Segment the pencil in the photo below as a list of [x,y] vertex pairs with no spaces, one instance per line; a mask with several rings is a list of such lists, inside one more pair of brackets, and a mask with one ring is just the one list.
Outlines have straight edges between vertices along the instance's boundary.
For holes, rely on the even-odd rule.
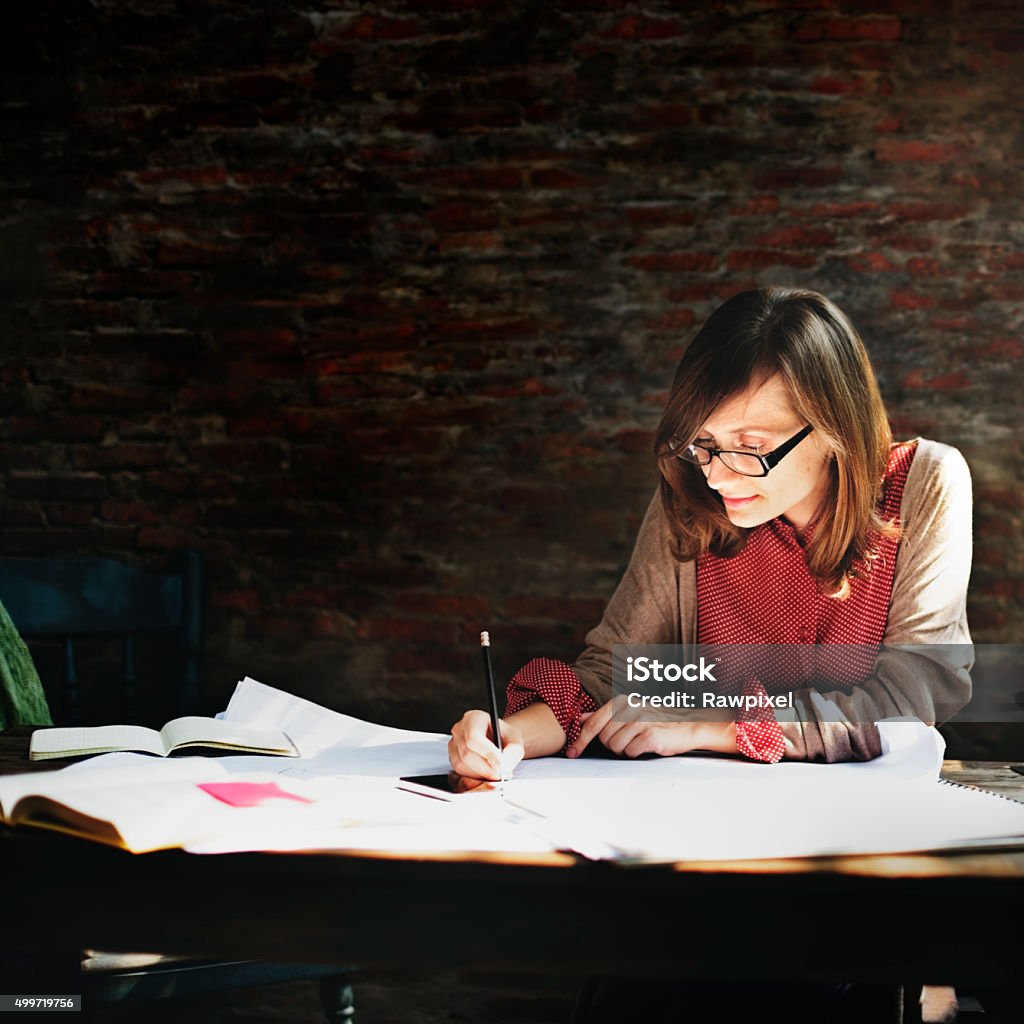
[[[502,752],[502,744],[498,712],[490,654],[490,640],[488,631],[481,631],[480,638],[484,675],[494,743],[499,751],[499,758]],[[503,767],[499,761],[500,780],[504,783],[504,776]]]

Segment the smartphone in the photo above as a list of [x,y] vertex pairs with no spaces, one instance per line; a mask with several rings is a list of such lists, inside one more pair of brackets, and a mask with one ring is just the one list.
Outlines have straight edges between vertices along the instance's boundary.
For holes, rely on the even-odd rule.
[[428,775],[401,777],[400,782],[412,783],[429,789],[433,789],[445,794],[461,794],[473,792],[486,792],[495,790],[497,786],[494,782],[461,776],[453,772]]

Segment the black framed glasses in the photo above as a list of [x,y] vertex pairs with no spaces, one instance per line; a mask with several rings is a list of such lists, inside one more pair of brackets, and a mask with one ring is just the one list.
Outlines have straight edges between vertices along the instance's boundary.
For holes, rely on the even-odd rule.
[[771,452],[761,455],[753,453],[721,450],[691,443],[676,453],[676,457],[683,461],[704,467],[709,465],[713,457],[718,457],[729,469],[738,474],[753,477],[764,477],[813,430],[813,426],[809,424],[792,437]]

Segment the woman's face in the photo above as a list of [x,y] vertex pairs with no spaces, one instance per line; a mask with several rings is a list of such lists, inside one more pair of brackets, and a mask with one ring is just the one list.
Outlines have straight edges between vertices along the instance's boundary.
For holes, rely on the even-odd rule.
[[[750,477],[737,474],[716,457],[702,469],[708,485],[720,496],[729,519],[736,527],[751,528],[783,515],[801,536],[814,517],[827,490],[830,447],[821,433],[811,432],[774,467],[766,477]],[[776,449],[807,425],[793,407],[782,378],[777,375],[758,385],[754,385],[722,401],[703,425],[693,443],[723,450],[749,452],[764,455]]]

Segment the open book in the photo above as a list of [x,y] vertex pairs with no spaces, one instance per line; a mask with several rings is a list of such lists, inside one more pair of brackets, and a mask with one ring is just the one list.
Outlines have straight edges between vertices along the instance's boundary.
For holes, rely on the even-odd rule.
[[[68,833],[137,852],[141,852],[179,845],[183,837],[188,840],[211,832],[207,820],[214,802],[197,785],[208,779],[220,780],[224,773],[217,763],[199,759],[187,759],[172,763],[147,761],[169,770],[155,775],[142,767],[81,771],[74,769],[0,777],[0,817],[10,825],[31,825]],[[114,755],[131,759],[139,755]]]
[[113,753],[97,761],[83,762],[59,771],[36,772],[0,777],[0,820],[12,826],[30,826],[54,830],[138,853],[230,838],[250,848],[263,848],[276,837],[305,832],[313,834],[349,826],[359,817],[374,813],[390,791],[379,783],[358,802],[333,781],[290,780],[268,772],[235,772],[216,759],[196,758],[157,760],[133,753]]
[[30,760],[74,757],[118,751],[135,751],[164,756],[186,749],[205,747],[220,751],[299,757],[299,750],[284,732],[280,730],[197,716],[190,716],[172,720],[159,731],[140,726],[121,725],[78,728],[41,728],[32,733],[30,744]]

